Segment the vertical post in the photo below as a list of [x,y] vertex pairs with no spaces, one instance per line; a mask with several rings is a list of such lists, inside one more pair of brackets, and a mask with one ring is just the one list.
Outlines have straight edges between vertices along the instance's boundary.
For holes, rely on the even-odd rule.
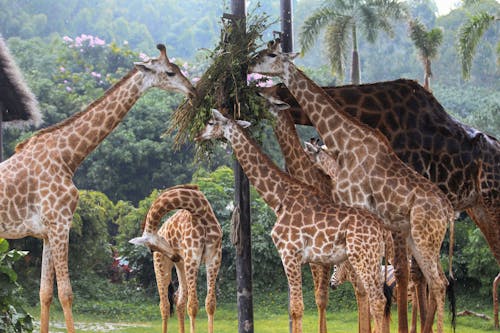
[[3,110],[4,108],[1,102],[0,103],[0,162],[4,161],[3,160]]
[[[280,0],[280,5],[281,27],[281,42],[282,52],[288,53],[293,52],[293,40],[292,9],[292,5],[291,0]],[[289,318],[289,332],[292,332],[292,319],[290,315],[290,290],[288,290],[288,296]],[[286,164],[285,167],[286,170]]]
[[293,24],[292,15],[293,9],[291,0],[280,0],[281,24],[282,39],[281,41],[282,51],[288,53],[293,51]]
[[[238,320],[238,333],[254,333],[253,314],[252,272],[251,257],[251,229],[250,224],[251,220],[250,213],[250,189],[248,179],[237,160],[235,160],[233,168],[234,172],[235,188],[235,206],[239,208],[237,232],[239,236],[236,254],[236,269]],[[245,19],[246,15],[245,0],[231,0],[231,7],[232,15],[244,22],[239,26],[246,30]],[[246,79],[247,68],[242,68],[242,77]],[[246,84],[246,82],[240,82],[240,84]],[[231,41],[237,43],[242,41]],[[240,100],[240,104],[245,102]],[[236,29],[236,22],[232,22],[234,23]]]

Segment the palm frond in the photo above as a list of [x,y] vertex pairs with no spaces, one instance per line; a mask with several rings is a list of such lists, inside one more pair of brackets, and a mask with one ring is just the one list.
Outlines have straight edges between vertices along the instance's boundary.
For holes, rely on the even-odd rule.
[[347,62],[347,56],[350,49],[349,41],[351,40],[350,34],[352,26],[352,17],[344,16],[339,18],[327,27],[325,33],[325,43],[327,51],[327,55],[332,68],[332,73],[337,76],[342,80],[345,72]]
[[438,47],[441,45],[443,38],[443,34],[441,29],[437,28],[427,31],[426,26],[417,19],[413,19],[415,20],[411,20],[409,24],[410,36],[421,57],[424,59],[428,58],[430,59],[434,58],[437,54]]
[[304,54],[313,46],[321,30],[337,17],[338,15],[332,8],[328,7],[322,7],[316,11],[309,17],[305,20],[303,24],[299,33],[299,43],[301,47],[301,53]]
[[458,51],[462,67],[462,75],[467,80],[470,76],[470,71],[472,63],[472,60],[476,51],[477,45],[484,33],[495,19],[495,17],[485,12],[481,12],[476,15],[472,16],[469,20],[460,27],[458,34]]
[[360,26],[368,42],[374,43],[377,37],[379,27],[382,20],[379,19],[378,14],[372,6],[362,5],[359,9],[359,18],[361,22]]

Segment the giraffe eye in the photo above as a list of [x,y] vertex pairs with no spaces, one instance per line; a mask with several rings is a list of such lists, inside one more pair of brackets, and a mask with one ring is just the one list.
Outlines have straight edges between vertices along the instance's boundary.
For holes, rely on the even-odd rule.
[[267,55],[270,56],[268,57],[274,58],[278,55],[275,55],[277,54],[271,53]]
[[167,76],[172,77],[176,75],[174,72],[167,72],[169,71],[166,72]]

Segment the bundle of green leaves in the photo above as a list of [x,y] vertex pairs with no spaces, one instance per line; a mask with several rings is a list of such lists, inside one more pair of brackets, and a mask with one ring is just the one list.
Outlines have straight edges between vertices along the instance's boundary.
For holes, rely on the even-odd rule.
[[[210,51],[211,64],[202,76],[196,85],[197,95],[190,99],[185,100],[174,113],[167,134],[175,133],[175,143],[179,145],[194,139],[204,127],[211,116],[211,109],[216,109],[235,119],[243,119],[260,126],[261,120],[265,118],[264,100],[257,95],[259,80],[247,82],[247,69],[251,59],[255,56],[257,49],[262,44],[261,39],[264,31],[269,27],[267,14],[260,15],[250,15],[245,19],[230,18],[222,20],[222,27],[220,41],[213,51]],[[196,155],[198,159],[202,156],[210,155],[211,142],[198,143]],[[253,126],[254,131],[260,127]]]

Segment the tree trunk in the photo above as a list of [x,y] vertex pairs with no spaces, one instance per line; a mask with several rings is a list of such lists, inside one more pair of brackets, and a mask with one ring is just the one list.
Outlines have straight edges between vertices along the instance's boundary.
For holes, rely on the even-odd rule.
[[426,58],[424,61],[424,84],[424,88],[429,91],[431,91],[430,86],[430,79],[432,75],[431,66],[431,62],[429,58]]
[[[249,182],[240,165],[235,158],[233,170],[234,170],[235,188],[235,207],[239,212],[237,216],[238,221],[235,221],[237,229],[235,231],[238,235],[238,242],[236,245],[236,271],[237,293],[238,321],[238,333],[254,333],[253,312],[252,273],[251,256],[250,197]],[[243,24],[239,25],[233,22],[235,30],[239,27],[246,29],[245,19],[246,15],[245,0],[231,0],[231,7],[232,13],[238,20],[243,20]],[[247,69],[242,67],[242,78],[246,78]],[[246,81],[236,83],[239,85],[245,85]],[[241,105],[247,102],[243,100],[240,100]],[[243,42],[233,40],[233,43]]]
[[354,84],[360,84],[360,71],[359,56],[358,52],[357,37],[356,26],[357,25],[353,24],[352,31],[352,35],[353,47],[352,56],[351,77],[351,83]]

